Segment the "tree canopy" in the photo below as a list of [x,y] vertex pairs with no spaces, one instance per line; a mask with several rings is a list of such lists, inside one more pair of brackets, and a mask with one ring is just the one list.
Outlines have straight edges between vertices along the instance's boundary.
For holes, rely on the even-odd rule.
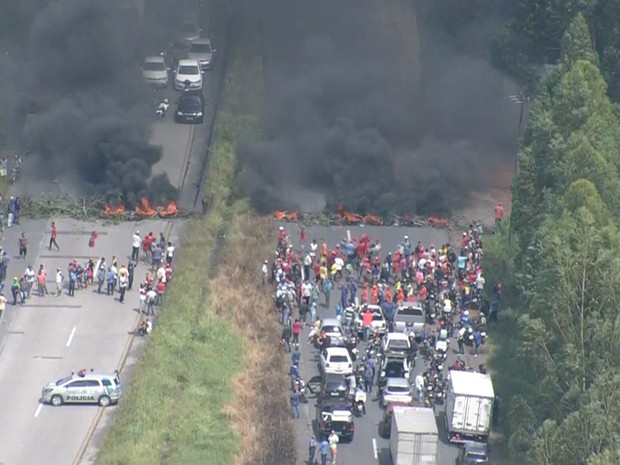
[[[501,338],[494,366],[497,387],[505,402],[510,451],[532,464],[551,465],[604,465],[620,462],[620,339],[617,335],[620,325],[620,122],[607,93],[607,86],[587,28],[586,17],[594,15],[598,2],[568,2],[575,10],[587,13],[577,15],[558,41],[562,46],[558,68],[541,83],[539,92],[532,102],[530,115],[519,153],[520,170],[513,183],[513,226],[519,241],[504,257],[512,263],[500,269],[495,265],[506,250],[496,246],[490,248],[490,258],[496,273],[511,270],[507,289],[513,289],[512,310],[505,310],[503,329],[510,332],[510,338]],[[520,5],[533,5],[532,13],[545,12],[541,18],[531,18],[530,28],[541,22],[561,27],[566,21],[565,15],[542,6],[559,8],[561,2],[523,0]],[[532,37],[552,41],[552,35],[537,36],[537,30],[526,30]]]

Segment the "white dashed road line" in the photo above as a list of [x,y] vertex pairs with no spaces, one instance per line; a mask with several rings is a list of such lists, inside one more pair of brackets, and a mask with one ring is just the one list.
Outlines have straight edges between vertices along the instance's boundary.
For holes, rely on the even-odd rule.
[[37,418],[39,415],[43,407],[43,403],[39,403],[39,404],[34,414],[34,418]]
[[375,460],[378,460],[378,455],[377,442],[375,438],[372,439],[373,451]]
[[67,340],[66,345],[67,349],[71,344],[73,339],[76,332],[77,327],[73,327],[73,328]]

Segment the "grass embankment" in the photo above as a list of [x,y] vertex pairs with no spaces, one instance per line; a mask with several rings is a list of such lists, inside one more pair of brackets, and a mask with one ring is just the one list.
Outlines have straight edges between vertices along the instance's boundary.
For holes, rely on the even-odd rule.
[[262,63],[257,49],[261,43],[248,32],[229,54],[229,64],[205,187],[209,210],[205,217],[190,223],[181,248],[173,282],[166,297],[166,306],[158,320],[145,352],[111,429],[97,458],[97,463],[105,465],[159,463],[197,464],[294,464],[294,440],[287,401],[287,387],[282,381],[283,353],[276,349],[279,333],[275,319],[270,313],[272,305],[270,292],[261,287],[259,272],[262,261],[272,252],[272,221],[250,213],[246,200],[238,200],[234,188],[234,179],[237,169],[235,145],[242,138],[256,137],[259,131],[263,83],[256,78],[262,76]]

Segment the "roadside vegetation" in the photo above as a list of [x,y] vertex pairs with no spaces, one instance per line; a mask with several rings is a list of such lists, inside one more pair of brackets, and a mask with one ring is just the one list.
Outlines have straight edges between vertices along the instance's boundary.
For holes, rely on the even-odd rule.
[[503,400],[501,411],[502,423],[511,455],[532,464],[553,465],[610,465],[620,463],[620,373],[618,328],[620,324],[620,230],[620,124],[618,108],[611,102],[586,18],[579,13],[563,35],[559,67],[541,82],[539,93],[532,99],[528,123],[519,152],[519,172],[513,184],[513,238],[510,244],[507,224],[503,233],[485,242],[485,266],[491,282],[503,278],[505,292],[494,342],[491,364],[496,388]]
[[269,465],[295,463],[295,450],[284,373],[284,355],[279,349],[279,331],[272,309],[271,293],[262,287],[260,269],[262,261],[273,252],[273,224],[271,219],[257,216],[250,211],[248,201],[239,197],[234,186],[237,169],[236,147],[239,142],[259,137],[264,84],[257,77],[263,76],[258,29],[243,20],[231,26],[240,29],[232,33],[239,39],[228,46],[228,69],[205,182],[204,194],[209,212],[201,219],[191,221],[187,227],[173,281],[166,297],[166,305],[158,318],[142,359],[97,458],[97,463],[108,465],[156,463]]

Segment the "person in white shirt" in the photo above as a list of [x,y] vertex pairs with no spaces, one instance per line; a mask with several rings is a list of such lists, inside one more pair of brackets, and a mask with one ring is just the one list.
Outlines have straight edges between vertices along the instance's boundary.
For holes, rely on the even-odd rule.
[[55,279],[56,283],[56,289],[57,291],[55,295],[58,297],[62,294],[62,288],[64,277],[60,269],[61,268],[57,268],[56,277]]
[[26,298],[29,299],[31,294],[32,289],[34,284],[36,275],[32,267],[32,265],[28,265],[28,266],[25,271],[24,275],[26,279],[27,286],[26,293]]
[[140,236],[139,231],[136,231],[133,236],[132,241],[132,251],[131,260],[134,261],[138,261],[139,255],[140,247],[142,243],[142,240]]
[[171,265],[174,254],[174,251],[175,249],[171,242],[168,242],[168,244],[166,250],[166,262],[170,265]]
[[424,390],[425,384],[423,375],[420,372],[415,378],[415,385],[417,393],[418,400],[421,404],[423,402]]
[[157,270],[156,277],[157,275],[157,280],[161,280],[162,282],[166,283],[166,271],[163,265]]
[[263,287],[267,282],[268,280],[268,275],[269,271],[268,266],[268,260],[265,260],[263,264],[261,270]]

